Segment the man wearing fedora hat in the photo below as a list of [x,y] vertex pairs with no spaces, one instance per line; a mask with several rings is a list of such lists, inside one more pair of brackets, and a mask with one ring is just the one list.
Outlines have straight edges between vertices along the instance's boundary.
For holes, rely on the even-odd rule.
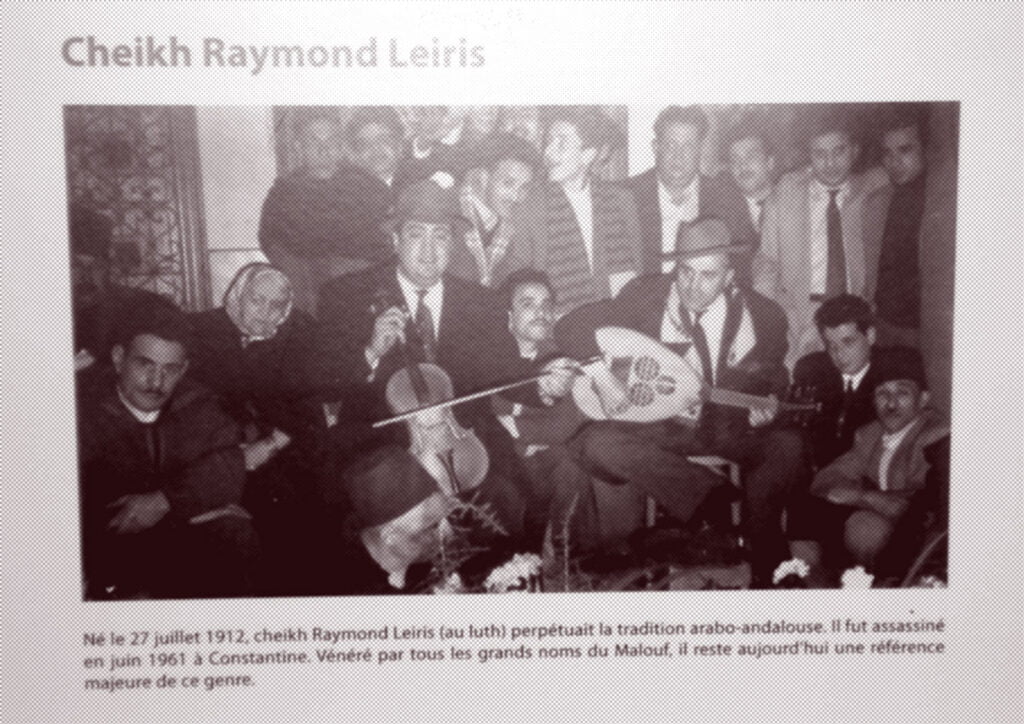
[[[369,499],[390,507],[386,493],[378,496],[350,489],[381,477],[371,472],[364,476],[343,474],[350,467],[365,468],[368,454],[381,461],[404,456],[407,464],[415,464],[406,451],[408,442],[404,424],[372,429],[370,423],[389,417],[385,391],[389,379],[409,361],[437,363],[450,375],[456,397],[496,383],[502,371],[495,368],[494,354],[507,327],[500,305],[490,290],[447,273],[455,236],[468,228],[468,221],[460,215],[453,179],[443,175],[410,184],[400,190],[394,213],[387,225],[397,257],[388,263],[330,281],[322,287],[318,307],[319,328],[309,371],[324,401],[341,401],[339,422],[331,429],[334,471],[324,480],[323,495],[329,502],[360,501],[356,516],[376,522],[381,512],[363,504]],[[486,399],[452,408],[461,425],[475,430],[491,456],[491,473],[480,488],[480,499],[491,503],[510,530],[520,514],[509,468],[515,454],[507,435],[490,413]]]
[[[674,252],[675,272],[641,277],[630,282],[615,299],[583,307],[561,319],[555,330],[560,349],[579,360],[598,354],[594,331],[603,326],[625,327],[647,335],[680,353],[709,385],[763,396],[783,391],[788,379],[783,362],[786,351],[786,319],[779,306],[759,294],[734,287],[733,255],[744,250],[746,245],[733,243],[725,222],[707,217],[680,226]],[[716,454],[739,463],[743,470],[744,524],[755,585],[768,584],[775,565],[787,553],[779,519],[790,492],[802,485],[806,472],[800,434],[771,427],[775,409],[745,410],[731,409],[708,403],[688,420],[681,409],[679,418],[650,424],[609,420],[593,422],[584,429],[573,444],[584,466],[604,479],[632,484],[653,497],[674,517],[686,522],[719,483],[714,473],[688,460],[688,456]],[[544,393],[556,396],[566,390],[565,380],[554,375],[544,380]],[[613,409],[618,401],[610,398],[605,407]]]

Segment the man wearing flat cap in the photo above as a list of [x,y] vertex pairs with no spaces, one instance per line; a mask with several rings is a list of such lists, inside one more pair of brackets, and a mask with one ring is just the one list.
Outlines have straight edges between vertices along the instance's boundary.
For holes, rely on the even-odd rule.
[[[926,517],[945,519],[948,495],[949,429],[930,405],[922,359],[916,349],[890,348],[887,355],[878,360],[874,374],[874,407],[877,418],[857,430],[852,448],[816,474],[808,495],[796,500],[790,510],[789,536],[793,553],[809,564],[813,570],[823,565],[824,571],[814,579],[827,584],[829,571],[834,575],[850,565],[859,564],[871,571],[893,569],[894,561],[914,554],[913,533],[919,532]],[[894,531],[901,529],[897,546],[893,546]]]
[[[386,387],[393,374],[411,361],[435,363],[448,372],[456,397],[496,383],[502,372],[494,367],[495,350],[502,349],[507,326],[502,307],[490,290],[447,273],[455,236],[465,230],[469,223],[461,216],[452,177],[441,175],[405,186],[399,192],[394,214],[388,225],[398,260],[330,281],[322,287],[318,309],[319,326],[310,372],[324,401],[341,401],[339,422],[331,430],[337,476],[325,481],[324,496],[330,502],[352,501],[361,526],[380,523],[379,518],[396,513],[390,494],[367,493],[366,486],[376,489],[381,466],[394,465],[395,455],[405,459],[400,465],[417,465],[408,453],[408,438],[404,423],[371,430],[370,424],[391,416],[386,397]],[[457,420],[480,435],[491,457],[490,474],[480,488],[480,500],[491,502],[507,528],[514,529],[519,515],[515,492],[508,488],[511,475],[507,468],[514,456],[509,437],[492,416],[486,399],[452,408]],[[409,472],[410,479],[430,481],[430,477],[419,469]],[[420,501],[405,499],[402,509]]]
[[[636,278],[613,300],[585,306],[561,319],[555,330],[560,350],[577,359],[587,359],[598,353],[594,331],[605,326],[624,327],[646,335],[679,353],[710,386],[760,395],[780,394],[788,381],[783,361],[786,351],[786,319],[780,307],[766,298],[734,286],[733,256],[745,247],[733,242],[724,221],[708,217],[680,226],[673,257],[675,272]],[[631,483],[656,499],[673,517],[687,522],[719,482],[714,474],[687,459],[694,455],[719,455],[740,464],[743,473],[744,523],[755,585],[766,585],[776,563],[787,553],[779,519],[790,492],[800,487],[806,474],[800,435],[791,431],[770,428],[777,406],[749,410],[727,408],[710,403],[691,411],[680,410],[676,419],[647,423],[607,420],[590,423],[574,441],[583,466],[608,481]],[[563,392],[556,377],[544,380],[543,393],[554,396]],[[611,392],[605,409],[614,409],[618,403]],[[606,393],[598,379],[598,392]]]
[[553,106],[545,109],[546,130],[543,156],[548,178],[535,195],[525,201],[516,217],[508,264],[509,271],[528,266],[545,270],[552,280],[558,301],[557,313],[563,313],[582,304],[612,297],[640,271],[640,229],[632,196],[628,191],[594,177],[594,169],[613,148],[623,143],[624,134],[606,114],[594,106]]

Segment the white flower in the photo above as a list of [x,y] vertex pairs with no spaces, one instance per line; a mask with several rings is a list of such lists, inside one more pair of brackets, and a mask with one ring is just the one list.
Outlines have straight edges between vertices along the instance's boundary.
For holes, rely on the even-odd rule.
[[779,564],[773,574],[773,585],[777,585],[785,578],[790,575],[794,575],[802,579],[807,577],[810,571],[809,566],[805,561],[799,558],[793,558]]
[[455,572],[431,590],[434,595],[448,595],[465,593],[465,587],[463,582],[459,573]]
[[442,171],[438,171],[431,176],[429,179],[435,183],[443,189],[449,189],[453,187],[455,182],[454,178],[452,175]]
[[517,554],[503,565],[493,569],[485,581],[484,586],[489,593],[504,593],[514,591],[528,591],[532,589],[531,579],[539,576],[542,560],[537,554]]
[[874,576],[866,572],[862,565],[848,569],[842,574],[841,581],[841,587],[844,589],[866,589],[870,588],[874,580]]

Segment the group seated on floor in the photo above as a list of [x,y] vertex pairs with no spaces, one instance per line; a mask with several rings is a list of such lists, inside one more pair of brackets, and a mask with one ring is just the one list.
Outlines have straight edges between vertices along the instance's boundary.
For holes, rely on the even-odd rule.
[[[849,290],[856,273],[822,267],[803,280],[798,302],[772,288],[793,274],[781,236],[752,263],[752,241],[716,215],[680,219],[666,244],[662,224],[638,218],[639,194],[593,181],[594,167],[617,140],[615,130],[597,109],[567,108],[548,118],[547,181],[528,184],[541,165],[524,141],[498,135],[458,163],[435,147],[437,164],[408,164],[376,243],[389,245],[320,284],[316,303],[298,304],[296,283],[277,265],[253,262],[238,271],[217,308],[187,314],[157,295],[122,291],[103,268],[110,229],[82,212],[72,215],[84,588],[86,599],[358,594],[490,589],[490,572],[532,555],[531,581],[556,566],[595,587],[618,567],[718,565],[746,570],[734,587],[837,586],[846,570],[860,565],[881,586],[901,583],[948,524],[949,428],[931,407],[922,357],[912,346],[882,346],[875,304]],[[705,133],[692,112],[672,111],[657,126],[655,185],[672,167],[673,143]],[[826,123],[812,141],[843,146],[845,133]],[[776,197],[770,195],[764,222],[785,225]],[[346,214],[379,213],[354,203],[332,211],[344,227]],[[331,178],[338,166],[332,160],[315,177]],[[833,170],[838,189],[850,169]],[[386,113],[365,119],[382,126]]]

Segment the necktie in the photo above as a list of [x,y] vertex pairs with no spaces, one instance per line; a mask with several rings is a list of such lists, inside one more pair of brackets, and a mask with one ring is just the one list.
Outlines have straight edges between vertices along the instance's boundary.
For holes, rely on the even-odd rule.
[[763,218],[765,199],[755,201],[756,212],[755,213],[756,218],[754,221],[754,227],[759,233],[762,229],[763,223]]
[[429,307],[425,304],[426,289],[418,289],[417,293],[418,297],[415,321],[423,347],[425,361],[430,362],[436,361],[436,338],[435,327],[432,314]]
[[[692,341],[700,360],[703,371],[703,376],[709,385],[713,385],[713,368],[706,336],[702,326],[700,322],[700,318],[704,312],[694,312],[694,320],[692,330]],[[681,314],[687,314],[687,310],[683,309]]]
[[838,189],[828,189],[830,197],[826,212],[827,230],[827,272],[825,293],[827,297],[846,293],[846,268],[840,212],[837,202]]
[[159,472],[162,466],[161,455],[161,448],[159,434],[155,423],[144,424],[145,440],[148,454],[153,472]]
[[853,383],[852,379],[846,379],[843,395],[842,404],[839,415],[837,419],[836,432],[836,437],[841,438],[844,436],[846,421],[853,403],[854,393]]

